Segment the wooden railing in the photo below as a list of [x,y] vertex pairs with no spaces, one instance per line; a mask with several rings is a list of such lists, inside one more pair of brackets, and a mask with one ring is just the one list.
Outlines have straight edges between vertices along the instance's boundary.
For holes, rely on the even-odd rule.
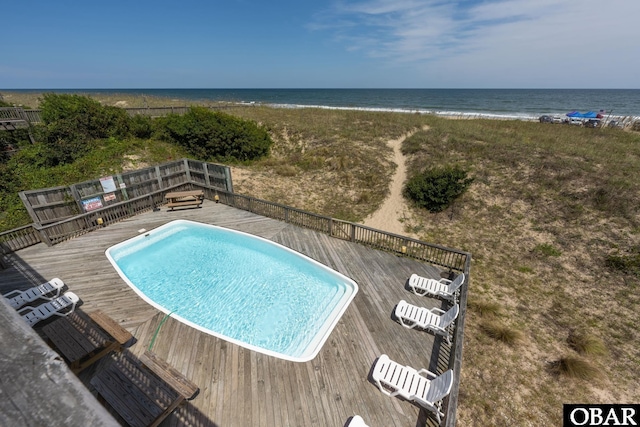
[[0,121],[29,121],[27,116],[24,109],[20,107],[0,107]]
[[204,186],[198,183],[185,183],[149,193],[149,194],[71,217],[55,223],[41,226],[31,225],[0,233],[0,245],[5,253],[18,250],[40,242],[51,245],[122,220],[164,204],[164,195],[170,191],[179,191],[200,188],[205,191],[205,198],[213,201],[217,195],[219,201],[228,205],[305,228],[324,233],[336,238],[353,242],[417,259],[458,272],[465,271],[469,253],[429,243],[408,237],[382,231],[359,224],[324,216],[252,197],[229,192],[216,187]]
[[205,198],[213,200],[216,194],[221,202],[231,206],[302,227],[327,234],[333,237],[420,260],[455,271],[464,272],[470,253],[428,243],[415,239],[375,229],[359,224],[320,215],[252,197],[210,188],[202,187],[205,192]]
[[445,427],[455,427],[463,346],[463,335],[470,276],[471,255],[466,252],[428,243],[408,237],[370,228],[363,225],[316,214],[302,210],[248,196],[242,195],[197,183],[186,183],[167,188],[142,196],[69,218],[56,223],[38,227],[33,224],[5,232],[0,234],[0,254],[6,254],[42,242],[53,245],[150,210],[166,203],[164,197],[167,192],[200,189],[204,190],[206,200],[215,200],[230,206],[326,234],[335,238],[349,241],[423,261],[460,273],[464,273],[467,277],[460,292],[459,301],[461,311],[458,317],[451,347],[447,349],[442,347],[440,351],[446,353],[445,362],[446,368],[454,371],[454,384],[445,405]]
[[41,239],[39,234],[32,224],[1,233],[0,234],[0,255],[2,255],[17,251],[41,242]]

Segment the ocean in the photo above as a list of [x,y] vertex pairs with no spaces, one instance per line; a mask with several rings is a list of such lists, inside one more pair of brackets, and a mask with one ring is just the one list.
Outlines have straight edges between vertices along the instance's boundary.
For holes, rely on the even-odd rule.
[[472,115],[502,118],[537,118],[541,115],[563,116],[567,113],[576,110],[582,112],[603,110],[610,116],[640,116],[640,89],[37,89],[19,90],[18,92],[100,93],[139,95],[165,97],[204,102],[234,102],[263,104],[281,107],[294,108],[308,107],[413,112],[448,115]]

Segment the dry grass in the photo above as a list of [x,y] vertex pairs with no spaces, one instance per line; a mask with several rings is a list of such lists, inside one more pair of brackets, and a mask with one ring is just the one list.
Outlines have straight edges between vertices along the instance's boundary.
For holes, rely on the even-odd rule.
[[[640,135],[615,129],[590,129],[534,123],[482,120],[452,120],[418,115],[316,110],[285,110],[256,107],[235,109],[233,113],[267,125],[275,141],[271,158],[253,164],[233,165],[233,182],[238,192],[337,217],[359,220],[382,204],[394,166],[386,141],[428,124],[430,130],[417,132],[407,144],[408,174],[433,164],[458,164],[470,171],[476,182],[453,208],[438,215],[412,209],[407,225],[425,240],[473,253],[458,415],[459,426],[561,426],[563,403],[632,403],[640,401],[640,345],[640,279],[635,275],[607,267],[608,254],[636,254],[632,249],[640,247]],[[600,337],[608,353],[600,355],[590,337]],[[569,331],[590,331],[586,337],[566,339]],[[564,357],[548,364],[554,356],[575,351],[584,356]],[[594,366],[594,356],[598,356],[598,370]],[[599,375],[598,381],[591,381],[592,375]],[[518,345],[500,345],[512,341]]]
[[[456,163],[468,168],[477,181],[453,210],[435,215],[414,211],[412,219],[422,230],[421,239],[468,250],[473,254],[470,288],[470,310],[465,332],[465,344],[461,388],[465,392],[458,411],[460,425],[559,425],[562,421],[562,403],[583,402],[598,403],[639,401],[640,395],[636,385],[640,379],[639,319],[636,313],[640,305],[638,278],[606,267],[607,254],[628,251],[640,243],[640,183],[633,178],[640,170],[640,136],[629,132],[599,130],[595,132],[562,126],[542,126],[536,123],[434,120],[430,122],[430,131],[417,134],[419,141],[412,141],[410,163],[414,170],[433,164]],[[526,332],[527,342],[514,347],[496,345],[495,332],[475,301],[493,301],[502,307],[501,321]],[[574,372],[575,381],[567,381],[550,373],[547,361],[552,354],[562,354],[575,349],[590,358],[596,355],[601,358],[600,379],[597,383],[580,379],[591,375],[592,360],[563,358],[557,361],[558,372]],[[586,336],[567,341],[568,330],[595,331]],[[588,336],[605,338],[601,342],[612,354],[600,354],[597,345]],[[508,393],[499,386],[509,382]],[[492,410],[484,407],[493,402]]]
[[581,358],[573,356],[564,356],[557,360],[550,363],[550,372],[555,375],[562,376],[583,380],[592,380],[601,378],[601,371],[589,362]]
[[486,301],[478,300],[471,298],[468,302],[468,309],[478,314],[483,317],[496,317],[501,315],[502,311],[500,304],[494,301]]
[[586,355],[601,356],[607,354],[607,350],[605,344],[599,337],[583,332],[571,331],[567,339],[567,342],[570,347],[581,355]]
[[519,330],[509,326],[497,320],[491,319],[493,320],[485,320],[480,323],[480,327],[483,332],[495,340],[511,346],[515,346],[522,342],[524,338],[524,334]]

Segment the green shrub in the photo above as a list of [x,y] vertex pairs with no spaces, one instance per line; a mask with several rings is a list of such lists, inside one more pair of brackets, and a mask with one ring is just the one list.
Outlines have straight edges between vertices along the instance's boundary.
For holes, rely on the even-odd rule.
[[432,212],[440,212],[447,208],[451,203],[466,191],[473,181],[473,178],[467,178],[467,172],[458,166],[443,166],[430,168],[410,178],[404,188],[404,196],[415,202],[418,207],[425,208]]
[[135,137],[143,139],[148,139],[152,137],[153,131],[153,121],[150,117],[141,115],[136,115],[130,118],[130,123],[129,123],[131,135]]
[[94,99],[77,95],[48,93],[43,96],[41,117],[46,128],[44,142],[48,148],[47,153],[48,163],[53,166],[71,162],[89,152],[91,148],[91,142],[97,139],[112,137],[123,138],[129,134],[129,118],[125,110],[116,107],[104,106]]
[[267,155],[273,142],[264,128],[252,122],[219,112],[214,112],[202,107],[193,107],[184,115],[169,115],[155,120],[156,130],[158,138],[181,145],[198,158],[209,160],[220,160],[233,159],[243,161],[256,159]]

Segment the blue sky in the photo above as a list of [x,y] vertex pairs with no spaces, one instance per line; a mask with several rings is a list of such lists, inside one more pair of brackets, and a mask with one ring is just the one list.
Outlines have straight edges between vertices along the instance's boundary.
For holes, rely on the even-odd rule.
[[2,18],[4,40],[0,62],[0,89],[58,88],[640,88],[640,0],[372,0],[350,1],[231,0],[219,1],[114,0],[107,2],[34,0],[22,11],[13,8]]

